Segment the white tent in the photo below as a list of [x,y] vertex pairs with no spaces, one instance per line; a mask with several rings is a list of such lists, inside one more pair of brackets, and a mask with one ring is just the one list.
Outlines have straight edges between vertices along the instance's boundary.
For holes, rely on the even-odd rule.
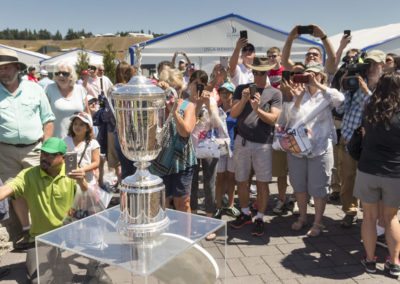
[[[400,23],[396,23],[398,24],[393,24],[371,28],[351,31],[352,39],[350,43],[346,48],[346,50],[352,48],[358,48],[364,51],[375,49],[381,50],[387,53],[391,52],[400,55]],[[343,33],[339,33],[329,38],[333,45],[336,51],[340,44]]]
[[70,64],[74,66],[77,62],[78,58],[78,54],[83,51],[87,53],[89,57],[89,63],[95,65],[104,63],[103,62],[103,57],[101,54],[88,50],[78,48],[70,51],[53,57],[45,60],[42,60],[40,64],[42,69],[44,69],[50,72],[54,72],[55,69],[57,65],[61,63],[65,63]]
[[35,66],[37,69],[39,66],[41,61],[49,58],[51,57],[40,53],[39,53],[23,49],[21,49],[1,44],[0,43],[0,48],[4,48],[14,50],[17,54],[19,60],[24,63],[28,66]]
[[[253,21],[238,15],[232,14],[228,15],[157,38],[131,46],[126,60],[133,65],[137,59],[136,49],[144,47],[141,52],[142,60],[142,67],[147,68],[154,68],[160,61],[167,60],[171,60],[175,51],[185,51],[191,61],[195,63],[197,67],[210,72],[215,64],[219,62],[221,56],[231,56],[239,36],[240,30],[247,30],[249,42],[255,46],[257,56],[266,55],[266,50],[271,47],[276,46],[282,49],[287,37],[288,33]],[[300,37],[294,41],[292,48],[291,59],[298,61],[303,61],[307,49],[311,46],[318,46],[324,51],[322,44]]]

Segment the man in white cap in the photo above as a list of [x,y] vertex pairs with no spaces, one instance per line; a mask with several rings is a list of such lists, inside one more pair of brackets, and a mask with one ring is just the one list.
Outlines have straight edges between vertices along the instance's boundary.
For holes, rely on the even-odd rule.
[[[38,165],[39,161],[41,142],[52,136],[53,130],[53,122],[55,118],[43,88],[36,83],[26,80],[20,80],[20,72],[26,69],[26,65],[18,60],[17,54],[15,51],[7,49],[0,49],[0,156],[0,178],[4,183],[18,174],[21,170],[29,167]],[[24,231],[27,235],[30,227],[28,215],[28,208],[26,202],[23,198],[16,198],[12,203],[17,216],[22,226]],[[9,225],[14,225],[16,220],[10,220]],[[14,232],[11,232],[11,238],[15,237]]]
[[[365,104],[371,95],[377,84],[379,79],[383,72],[386,56],[384,52],[379,50],[370,50],[363,61],[369,65],[365,72],[359,71],[357,75],[352,78],[346,79],[346,77],[342,79],[342,88],[346,89],[345,100],[341,107],[337,108],[337,112],[343,114],[341,129],[341,137],[339,143],[338,155],[339,173],[341,184],[340,198],[345,216],[341,222],[341,227],[350,228],[357,221],[358,201],[354,196],[353,193],[357,167],[357,162],[351,157],[346,148],[347,143],[350,141],[354,131],[361,125],[363,114]],[[346,83],[351,81],[348,79],[351,79],[352,84]],[[359,74],[363,73],[362,77]]]
[[37,83],[45,90],[48,85],[54,83],[54,81],[49,78],[48,75],[48,71],[43,69],[40,72],[40,76],[41,78],[39,82]]

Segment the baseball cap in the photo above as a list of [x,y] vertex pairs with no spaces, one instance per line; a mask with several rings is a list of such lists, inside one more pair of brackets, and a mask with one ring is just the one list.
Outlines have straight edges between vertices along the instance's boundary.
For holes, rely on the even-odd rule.
[[386,58],[386,54],[383,51],[379,50],[372,50],[368,52],[367,51],[367,55],[364,59],[364,61],[371,60],[377,63],[385,63]]
[[44,76],[48,76],[48,71],[43,69],[43,70],[40,71],[40,75]]
[[87,100],[89,104],[90,104],[95,101],[98,101],[98,99],[92,95],[87,95]]
[[67,150],[67,146],[65,142],[61,139],[56,137],[51,137],[45,141],[41,147],[41,150],[47,153],[53,154],[58,153],[65,154]]
[[91,127],[93,127],[93,124],[91,116],[87,113],[83,112],[78,112],[71,116],[70,119],[72,121],[76,118],[78,118]]
[[179,63],[185,63],[187,62],[183,59],[181,59],[180,58]]
[[218,88],[220,89],[218,90],[225,89],[231,93],[234,93],[235,89],[235,86],[230,82],[226,82]]
[[324,67],[320,64],[316,64],[318,65],[314,65],[308,66],[306,67],[305,72],[310,72],[319,73],[324,72]]

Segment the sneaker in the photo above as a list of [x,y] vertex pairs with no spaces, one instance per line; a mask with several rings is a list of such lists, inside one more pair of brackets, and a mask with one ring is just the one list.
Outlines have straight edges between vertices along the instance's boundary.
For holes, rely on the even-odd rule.
[[218,208],[218,210],[217,208],[212,216],[213,218],[217,219],[221,219],[223,213],[223,209],[222,208]]
[[299,208],[297,202],[294,202],[293,208],[292,210],[292,214],[295,215],[300,215]]
[[400,276],[400,265],[398,264],[394,264],[390,263],[389,259],[387,259],[384,266],[385,271],[387,271],[390,275],[395,276]]
[[257,218],[254,223],[255,225],[253,229],[251,234],[254,236],[258,236],[259,237],[263,235],[264,235],[265,228],[264,227],[264,222],[261,218]]
[[31,239],[29,234],[29,230],[25,230],[24,232],[23,230],[21,237],[15,242],[14,249],[17,250],[25,250],[36,247],[35,246],[35,244],[34,240]]
[[351,228],[356,222],[358,217],[356,216],[358,215],[345,215],[345,216],[342,220],[340,224],[342,226],[340,227],[347,228]]
[[281,215],[279,214],[285,213],[283,212],[287,210],[286,206],[285,202],[284,202],[279,199],[278,200],[274,208],[273,207],[273,212],[276,214]]
[[241,214],[240,210],[239,210],[234,206],[230,207],[226,207],[223,209],[226,215],[227,214],[229,216],[233,217],[237,217]]
[[371,273],[376,273],[376,257],[374,257],[374,260],[370,261],[368,261],[366,257],[361,260],[361,263],[364,267],[366,271],[366,272]]
[[377,245],[384,248],[388,248],[385,237],[385,234],[384,234],[377,236],[376,246]]
[[230,223],[230,226],[236,229],[242,228],[245,225],[250,224],[252,223],[252,219],[251,214],[249,215],[244,214],[242,211],[241,213],[235,220]]
[[256,185],[252,184],[251,183],[249,190],[250,190],[250,194],[255,195],[257,195],[257,189]]
[[312,198],[311,196],[308,202],[308,203],[310,207],[314,207],[315,206],[313,196]]

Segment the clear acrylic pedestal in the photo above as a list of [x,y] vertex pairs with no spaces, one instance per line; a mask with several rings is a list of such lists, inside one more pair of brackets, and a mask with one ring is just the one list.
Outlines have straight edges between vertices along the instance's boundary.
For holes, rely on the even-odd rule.
[[[116,225],[120,215],[119,205],[94,215],[72,223],[50,232],[36,237],[36,258],[39,283],[192,283],[225,283],[226,263],[226,222],[219,220],[172,210],[167,210],[167,215],[170,221],[169,225],[165,232],[154,238],[145,240],[129,239],[117,232]],[[217,233],[217,238],[213,241],[204,241],[205,237],[212,233]]]

